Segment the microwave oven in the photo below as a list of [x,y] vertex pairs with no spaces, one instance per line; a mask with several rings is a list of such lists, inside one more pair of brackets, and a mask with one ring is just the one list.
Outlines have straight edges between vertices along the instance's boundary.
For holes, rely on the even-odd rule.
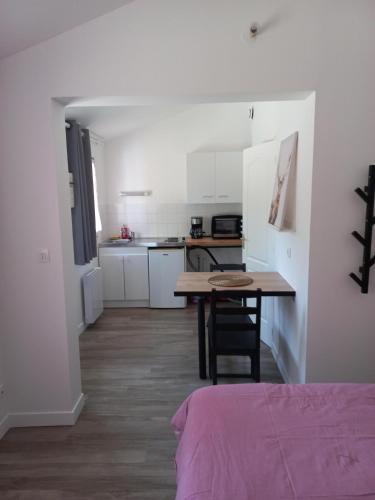
[[212,217],[211,234],[213,238],[241,238],[242,234],[242,215],[219,215]]

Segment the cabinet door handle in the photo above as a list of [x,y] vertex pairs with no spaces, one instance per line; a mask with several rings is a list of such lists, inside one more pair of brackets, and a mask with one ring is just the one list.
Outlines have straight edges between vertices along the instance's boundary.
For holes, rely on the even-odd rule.
[[203,195],[203,198],[213,198],[213,195]]
[[168,256],[170,254],[166,253],[161,254],[164,256]]
[[227,198],[230,196],[228,195],[219,195],[218,198]]

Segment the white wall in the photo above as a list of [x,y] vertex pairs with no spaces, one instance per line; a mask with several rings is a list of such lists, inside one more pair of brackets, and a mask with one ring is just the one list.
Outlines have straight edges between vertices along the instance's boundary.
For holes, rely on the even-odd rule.
[[[210,234],[210,220],[212,215],[226,213],[241,213],[241,204],[187,205],[187,188],[186,157],[188,153],[198,151],[234,151],[243,149],[251,144],[251,121],[249,117],[249,105],[245,103],[223,103],[221,104],[205,104],[192,106],[185,111],[164,119],[156,124],[127,135],[105,143],[105,176],[107,185],[105,215],[106,224],[105,231],[106,236],[118,234],[122,224],[128,224],[138,237],[173,236],[186,236],[190,229],[190,217],[194,215],[204,216],[204,230]],[[120,197],[119,192],[123,190],[152,190],[152,195],[147,198]]]
[[[288,193],[292,202],[288,207],[288,217],[291,229],[283,231],[273,230],[273,238],[268,242],[274,246],[275,268],[296,290],[296,299],[274,298],[273,351],[283,375],[288,382],[300,383],[305,381],[306,371],[306,347],[307,325],[309,258],[310,250],[311,187],[312,181],[314,128],[315,95],[313,94],[306,99],[298,101],[270,102],[256,103],[254,107],[253,134],[254,144],[270,140],[280,141],[298,130],[299,135],[296,173],[290,181],[291,189]],[[290,248],[291,258],[286,254]]]
[[[8,404],[8,398],[6,393],[0,394],[0,439],[5,433],[9,427],[7,421],[7,416],[9,411]],[[0,386],[4,390],[6,386],[4,361],[5,359],[5,347],[3,344],[3,339],[0,333]],[[0,318],[3,318],[5,314],[5,310],[3,308],[3,302],[0,295]],[[0,266],[0,283],[4,280],[3,270],[4,266]],[[2,251],[0,247],[0,261],[2,256]]]
[[[15,113],[6,127],[1,122],[0,141],[7,143],[12,155],[4,157],[5,150],[1,147],[1,164],[8,167],[1,170],[0,222],[2,236],[2,257],[3,279],[0,285],[2,308],[2,343],[4,351],[5,390],[7,397],[9,414],[8,419],[9,425],[20,425],[72,423],[75,417],[74,411],[81,400],[79,370],[79,355],[66,326],[69,313],[66,308],[63,274],[63,254],[58,201],[55,137],[56,121],[51,122],[51,102],[31,101],[25,109],[23,100],[13,99],[5,102],[0,98],[2,112],[8,113],[12,108]],[[20,134],[14,129],[17,112],[22,114],[27,132],[20,145]],[[44,132],[44,145],[40,147],[39,128],[35,125],[42,116],[49,121],[49,126]],[[49,248],[51,260],[50,264],[39,264],[38,251],[42,248]],[[40,155],[39,162],[35,162],[32,151],[39,147]],[[45,170],[45,161],[55,167]],[[65,132],[62,118],[60,131]],[[17,219],[19,226],[15,226]]]
[[[70,364],[79,365],[77,357],[66,347],[71,337],[67,320],[64,288],[68,282],[64,274],[63,259],[71,260],[64,238],[59,212],[57,171],[60,163],[56,155],[55,128],[51,128],[53,119],[61,120],[60,135],[64,135],[64,116],[51,106],[51,98],[62,96],[137,96],[138,103],[143,96],[182,97],[193,102],[250,99],[316,90],[316,112],[311,217],[308,327],[306,368],[308,381],[375,381],[374,280],[366,297],[346,275],[358,266],[362,254],[349,232],[363,224],[363,206],[351,190],[366,182],[367,165],[375,161],[375,100],[374,29],[375,3],[371,0],[235,0],[193,0],[186,2],[171,0],[138,0],[118,10],[0,62],[0,230],[2,235],[1,256],[5,267],[0,288],[3,314],[2,328],[7,386],[10,410],[28,415],[33,411],[44,412],[46,421],[52,413],[72,409],[74,395],[79,393],[79,382],[70,378]],[[255,41],[245,39],[249,24],[255,20],[269,25]],[[40,265],[37,258],[38,248],[50,248],[52,264]]]
[[4,376],[3,364],[2,357],[4,354],[3,349],[1,349],[0,354],[0,385],[1,389],[0,390],[0,439],[5,434],[9,427],[7,420],[7,416],[9,412],[8,404],[7,399],[7,395],[3,391],[6,385],[6,382]]

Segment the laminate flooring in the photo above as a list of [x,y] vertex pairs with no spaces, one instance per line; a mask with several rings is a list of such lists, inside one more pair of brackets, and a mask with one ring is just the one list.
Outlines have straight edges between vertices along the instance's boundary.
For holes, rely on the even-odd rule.
[[[196,309],[190,306],[185,310],[107,309],[95,325],[84,332],[80,338],[82,384],[87,400],[77,424],[72,427],[21,428],[10,430],[0,442],[0,500],[173,500],[175,495],[175,478],[174,455],[177,443],[169,422],[181,401],[195,389],[211,383],[199,380],[198,371]],[[261,355],[261,375],[264,382],[283,383],[268,347],[263,345]],[[235,360],[228,359],[225,363],[234,364]]]

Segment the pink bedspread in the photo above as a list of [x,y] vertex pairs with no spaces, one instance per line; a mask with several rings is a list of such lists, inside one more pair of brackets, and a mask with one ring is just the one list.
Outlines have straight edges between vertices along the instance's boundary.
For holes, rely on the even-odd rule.
[[177,500],[245,500],[328,499],[336,500],[375,499],[375,385],[336,384],[281,385],[261,384],[243,384],[215,386],[199,389],[186,399],[173,418],[172,423],[179,436],[179,443],[176,455],[177,475]]

